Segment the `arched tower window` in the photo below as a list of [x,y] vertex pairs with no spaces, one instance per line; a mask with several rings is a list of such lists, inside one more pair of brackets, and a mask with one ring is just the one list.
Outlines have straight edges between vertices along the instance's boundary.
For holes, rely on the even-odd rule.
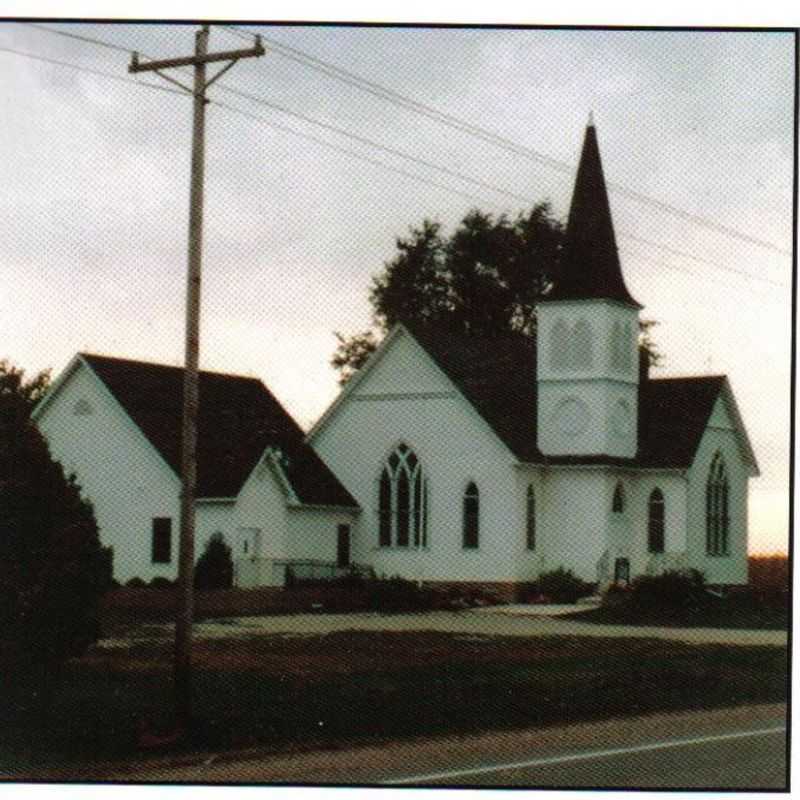
[[569,365],[570,361],[570,339],[568,327],[564,320],[559,318],[550,330],[549,357],[549,363],[551,368],[557,370],[563,369]]
[[611,337],[611,357],[610,362],[612,370],[621,371],[625,368],[626,356],[626,344],[625,333],[623,328],[619,321],[615,321],[612,328]]
[[623,338],[622,363],[624,369],[629,370],[633,367],[633,358],[636,348],[633,342],[632,325],[626,324]]
[[480,506],[479,491],[475,483],[471,482],[466,489],[463,498],[463,545],[464,549],[476,549],[479,545],[479,526]]
[[612,512],[620,514],[624,512],[625,501],[624,490],[622,483],[618,482],[615,487],[612,502]]
[[712,555],[727,555],[729,551],[729,515],[728,506],[729,486],[727,472],[722,454],[718,452],[714,457],[710,468],[706,486],[706,534],[707,554]]
[[400,444],[390,455],[382,469],[378,492],[379,541],[380,547],[409,547],[413,540],[413,546],[427,546],[427,485],[418,459],[413,451],[404,444]]
[[579,320],[574,327],[572,337],[572,367],[583,370],[591,368],[593,359],[592,348],[592,333],[590,325],[584,320]]
[[536,509],[534,487],[530,483],[527,488],[526,503],[526,546],[528,550],[535,550],[536,546]]
[[665,539],[665,506],[663,492],[657,488],[651,492],[648,504],[648,550],[652,553],[660,553],[664,552]]

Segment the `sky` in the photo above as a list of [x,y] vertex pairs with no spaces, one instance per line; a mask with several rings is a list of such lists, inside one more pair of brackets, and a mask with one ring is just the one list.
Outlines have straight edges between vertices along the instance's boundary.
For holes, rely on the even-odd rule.
[[[337,394],[336,374],[329,364],[337,330],[349,335],[370,326],[369,281],[395,253],[395,239],[426,218],[439,220],[449,232],[471,208],[514,215],[545,199],[565,218],[587,116],[594,113],[626,282],[656,326],[654,336],[665,361],[654,375],[728,374],[762,469],[750,492],[751,549],[786,549],[788,524],[794,41],[788,33],[320,27],[278,25],[261,29],[265,36],[507,139],[546,158],[527,158],[414,113],[294,61],[267,40],[266,56],[238,63],[210,92],[208,120],[201,366],[260,377],[305,428],[315,421]],[[0,344],[0,354],[31,372],[48,367],[58,373],[78,350],[178,364],[182,363],[191,114],[189,97],[22,57],[26,53],[126,78],[129,54],[14,23],[0,21]],[[49,24],[53,27],[160,58],[189,54],[194,44],[192,26]],[[226,29],[212,28],[211,49],[247,47],[247,42]],[[171,85],[150,76],[139,80],[167,88]]]

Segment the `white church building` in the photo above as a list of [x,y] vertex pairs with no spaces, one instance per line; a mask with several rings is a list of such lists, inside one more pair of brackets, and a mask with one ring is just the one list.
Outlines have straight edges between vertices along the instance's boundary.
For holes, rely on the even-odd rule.
[[[288,564],[344,566],[352,563],[427,583],[480,586],[508,593],[561,566],[598,585],[673,568],[697,568],[715,586],[747,582],[747,482],[759,470],[729,383],[724,376],[652,379],[637,346],[640,306],[627,290],[619,261],[595,128],[587,128],[568,221],[561,274],[555,287],[538,306],[536,339],[510,334],[496,337],[460,336],[419,325],[396,325],[306,437],[260,381],[205,372],[201,379],[199,539],[220,530],[234,547],[239,585],[281,584]],[[168,531],[177,530],[181,369],[79,354],[33,413],[54,454],[75,475],[95,508],[103,539],[114,546],[117,578],[175,576],[178,558]]]

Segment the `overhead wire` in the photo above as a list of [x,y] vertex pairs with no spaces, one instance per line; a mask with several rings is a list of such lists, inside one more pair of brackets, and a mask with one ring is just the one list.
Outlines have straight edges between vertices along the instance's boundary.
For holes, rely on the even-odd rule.
[[101,77],[114,81],[153,89],[163,92],[187,96],[185,92],[162,85],[114,74],[109,72],[82,65],[77,65],[73,63],[0,45],[0,52],[11,54],[32,60],[42,62]]
[[[401,150],[380,143],[272,102],[251,93],[223,84],[217,84],[218,88],[245,99],[346,137],[394,156],[399,157],[525,203],[535,202],[532,198],[516,193],[482,180],[420,158]],[[477,202],[484,202],[486,198],[480,198],[457,189],[363,155],[313,136],[249,113],[239,108],[213,100],[216,105],[252,118],[282,131],[311,141],[434,187],[445,190]],[[688,259],[753,280],[788,289],[787,285],[764,276],[760,276],[720,264],[657,242],[620,231],[618,235],[644,245],[661,249],[674,256]],[[148,83],[69,63],[8,48],[0,47],[0,51],[7,52],[77,70],[118,81],[178,94],[186,94],[179,90],[152,83]],[[129,53],[134,51],[94,39],[37,25],[33,26],[58,35],[66,35],[88,43],[108,46]]]
[[[354,87],[491,143],[503,149],[568,174],[574,174],[574,166],[515,142],[492,131],[459,118],[446,112],[403,95],[391,89],[282,42],[264,34],[259,34],[264,42],[269,43],[277,54],[323,73],[335,79]],[[608,188],[613,192],[679,217],[684,220],[722,234],[790,256],[791,252],[773,243],[677,207],[658,199],[612,181],[607,181]],[[224,29],[237,34],[242,38],[254,38],[257,34],[229,25],[221,25]]]
[[[397,148],[392,147],[326,122],[314,118],[240,89],[223,84],[218,84],[219,89],[301,120],[329,131],[346,137],[394,156],[400,157],[421,165],[524,203],[536,203],[534,199],[529,196],[519,194],[487,182],[418,157]],[[786,288],[785,284],[765,276],[760,276],[710,261],[702,257],[620,230],[618,236],[662,250],[672,255],[692,260],[711,267],[733,273],[754,280],[758,280]]]

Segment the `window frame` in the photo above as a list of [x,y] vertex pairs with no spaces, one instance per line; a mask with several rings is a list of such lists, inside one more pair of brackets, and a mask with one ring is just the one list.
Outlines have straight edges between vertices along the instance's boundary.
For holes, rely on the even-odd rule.
[[151,564],[172,564],[172,517],[153,517],[151,523]]
[[647,538],[648,554],[661,554],[665,553],[666,527],[666,505],[663,491],[659,487],[655,487],[650,493],[648,498],[647,515]]
[[730,485],[724,457],[721,452],[717,451],[714,456],[709,467],[705,491],[706,535],[706,555],[710,557],[724,557],[730,555]]
[[613,514],[619,514],[621,515],[625,513],[625,506],[626,500],[624,486],[621,480],[615,484],[612,500],[612,505],[611,510]]
[[537,532],[536,519],[536,508],[535,489],[533,483],[529,483],[526,492],[526,550],[533,553],[536,549],[536,536]]
[[462,496],[462,550],[477,550],[480,546],[480,493],[476,481],[470,481],[467,485]]
[[428,511],[428,482],[420,461],[414,450],[400,441],[384,460],[378,480],[378,548],[403,550],[426,549],[428,545],[427,515]]

